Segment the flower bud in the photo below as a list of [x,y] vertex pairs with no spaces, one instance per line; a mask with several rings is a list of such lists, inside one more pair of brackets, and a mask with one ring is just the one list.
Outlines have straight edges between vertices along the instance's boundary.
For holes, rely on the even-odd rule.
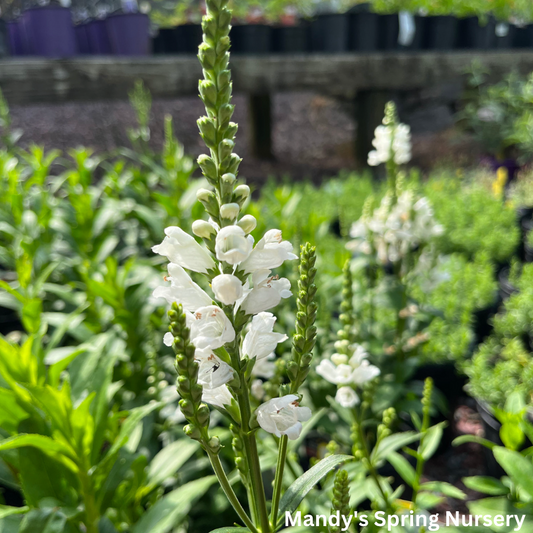
[[249,186],[243,184],[236,187],[236,188],[234,192],[234,201],[238,203],[241,207],[250,195],[250,190]]
[[219,143],[218,148],[218,154],[221,161],[223,161],[231,155],[234,148],[235,144],[232,140],[228,139],[224,139]]
[[218,217],[218,203],[215,194],[211,191],[202,188],[197,191],[197,198],[204,206],[207,212],[212,216]]
[[217,169],[213,159],[205,154],[199,156],[197,161],[205,177],[211,181],[215,181],[217,177]]
[[250,233],[256,228],[257,224],[257,222],[254,216],[250,215],[245,215],[245,216],[241,218],[237,224],[239,226],[244,230],[245,234],[249,234]]
[[216,105],[217,94],[217,90],[215,85],[212,81],[206,80],[201,80],[199,83],[199,89],[200,95],[206,106],[212,108]]
[[235,203],[228,203],[230,204],[225,204],[220,207],[220,214],[223,219],[231,220],[235,220],[239,214],[240,208],[239,204]]
[[195,220],[192,225],[192,230],[195,235],[201,238],[210,239],[212,235],[216,234],[215,228],[208,222],[204,220]]
[[197,124],[199,128],[202,137],[206,145],[211,149],[215,149],[216,145],[216,141],[217,133],[215,125],[213,119],[205,116],[198,119]]
[[222,274],[215,277],[212,282],[212,288],[216,299],[226,305],[233,305],[243,294],[243,287],[241,282],[237,277],[230,274]]

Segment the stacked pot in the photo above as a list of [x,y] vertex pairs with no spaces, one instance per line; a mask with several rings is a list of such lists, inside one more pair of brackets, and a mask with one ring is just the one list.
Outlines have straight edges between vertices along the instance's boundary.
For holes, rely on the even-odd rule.
[[36,7],[26,10],[20,18],[7,24],[7,30],[10,53],[16,56],[22,55],[52,57],[70,57],[81,54],[102,54],[136,56],[148,55],[150,51],[149,16],[139,13],[119,13],[111,15],[104,20],[92,20],[83,24],[74,25],[71,11],[67,8],[53,5],[42,7]]

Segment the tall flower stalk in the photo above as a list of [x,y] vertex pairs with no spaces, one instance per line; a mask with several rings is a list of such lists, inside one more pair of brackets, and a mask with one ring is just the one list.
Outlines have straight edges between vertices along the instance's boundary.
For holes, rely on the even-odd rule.
[[[209,216],[209,220],[196,220],[192,225],[192,231],[198,240],[179,227],[166,228],[164,241],[152,250],[169,259],[167,285],[156,288],[154,296],[164,298],[170,305],[170,332],[165,335],[164,342],[175,350],[181,410],[188,422],[184,433],[200,443],[208,455],[221,486],[242,522],[253,533],[269,533],[276,529],[288,440],[299,438],[303,423],[311,417],[311,410],[300,406],[299,390],[308,373],[316,334],[314,323],[317,309],[314,302],[315,250],[308,245],[302,247],[298,293],[298,308],[292,358],[288,365],[289,383],[281,388],[280,395],[252,410],[251,402],[254,366],[266,361],[287,336],[274,331],[276,317],[268,311],[292,295],[289,280],[272,275],[272,270],[281,266],[285,261],[298,259],[290,243],[282,239],[281,230],[271,229],[256,243],[250,233],[256,228],[256,219],[249,215],[242,216],[241,210],[250,193],[248,185],[238,185],[236,176],[241,159],[233,152],[237,125],[231,121],[234,109],[231,103],[232,86],[229,65],[229,36],[231,13],[227,7],[228,0],[207,0],[202,26],[203,39],[198,56],[205,76],[199,83],[200,96],[205,105],[206,115],[198,120],[199,131],[210,153],[199,156],[198,163],[211,188],[198,190],[198,198]],[[248,512],[235,494],[219,458],[220,442],[209,427],[211,407],[223,412],[230,422],[235,463],[248,495]],[[256,439],[260,428],[279,438],[280,448],[272,512],[269,516]],[[196,283],[186,270],[195,272],[200,284]]]

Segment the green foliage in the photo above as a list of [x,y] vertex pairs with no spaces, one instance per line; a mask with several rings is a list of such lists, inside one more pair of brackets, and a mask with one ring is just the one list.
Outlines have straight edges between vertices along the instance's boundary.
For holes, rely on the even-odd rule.
[[533,364],[530,352],[530,345],[533,332],[533,266],[528,264],[523,267],[520,277],[517,281],[518,292],[514,294],[504,302],[503,309],[494,317],[494,332],[479,348],[470,363],[465,366],[466,372],[470,378],[469,391],[472,395],[484,401],[493,406],[502,407],[510,391],[518,392],[531,403],[533,396]]
[[438,178],[430,180],[423,189],[425,193],[431,201],[438,221],[444,226],[445,230],[443,234],[437,241],[437,245],[442,252],[447,254],[459,252],[469,259],[473,259],[478,253],[483,252],[487,254],[487,259],[500,263],[504,262],[510,258],[517,248],[519,240],[519,230],[514,209],[505,205],[480,185],[475,183],[462,183],[460,179],[446,174]]

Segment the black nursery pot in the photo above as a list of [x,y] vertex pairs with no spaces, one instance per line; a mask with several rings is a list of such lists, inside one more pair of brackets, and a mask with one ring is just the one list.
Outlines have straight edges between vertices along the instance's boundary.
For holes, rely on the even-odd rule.
[[237,25],[232,28],[230,34],[232,45],[232,51],[237,54],[243,54],[264,55],[270,53],[272,48],[272,27],[267,25],[259,24],[249,24],[245,25]]
[[430,50],[446,51],[454,49],[457,41],[458,21],[455,17],[449,16],[433,16],[425,18],[425,23],[423,41],[423,47]]
[[497,313],[501,302],[499,295],[498,296],[493,304],[484,308],[476,310],[473,314],[473,323],[472,325],[475,338],[475,346],[471,347],[473,348],[483,342],[493,331],[493,325],[491,321],[492,317]]
[[494,49],[496,46],[495,20],[490,18],[485,25],[481,25],[477,17],[469,17],[459,21],[459,48],[466,49],[474,49],[485,50]]
[[316,52],[333,53],[342,53],[348,51],[348,38],[350,27],[350,16],[343,14],[324,14],[317,17],[310,25],[310,33],[311,49]]
[[7,24],[4,20],[0,20],[0,57],[4,57],[9,55],[8,37],[8,33]]
[[158,55],[163,54],[175,54],[179,53],[178,38],[177,32],[177,28],[161,28],[156,36],[153,40],[153,53]]
[[513,40],[512,44],[513,48],[517,48],[521,49],[526,48],[533,48],[533,25],[529,25],[524,27],[515,27],[513,34]]
[[372,52],[378,50],[378,38],[379,16],[375,13],[366,11],[349,14],[349,38],[348,47],[350,51],[365,52]]
[[498,274],[499,290],[499,295],[501,300],[504,301],[508,299],[512,295],[518,292],[518,290],[509,280],[509,267],[505,267],[500,270]]
[[398,40],[399,34],[399,20],[397,14],[392,14],[388,15],[383,15],[379,16],[378,25],[378,50],[393,50],[399,48]]
[[[501,427],[501,425],[498,420],[494,417],[485,403],[479,400],[476,400],[476,408],[481,419],[484,432],[484,438],[501,447],[502,443],[499,434]],[[494,457],[492,451],[485,447],[483,447],[483,452],[485,456],[485,462],[487,470],[487,474],[493,477],[500,478],[506,474]]]
[[304,53],[308,51],[308,29],[305,25],[301,24],[296,26],[280,26],[272,29],[272,48],[274,52],[287,54],[296,53]]
[[201,25],[195,24],[184,24],[173,29],[172,35],[173,35],[175,40],[173,44],[169,44],[174,39],[169,35],[169,41],[167,41],[167,45],[174,51],[172,53],[198,54],[198,48],[202,41],[202,35],[203,33]]

